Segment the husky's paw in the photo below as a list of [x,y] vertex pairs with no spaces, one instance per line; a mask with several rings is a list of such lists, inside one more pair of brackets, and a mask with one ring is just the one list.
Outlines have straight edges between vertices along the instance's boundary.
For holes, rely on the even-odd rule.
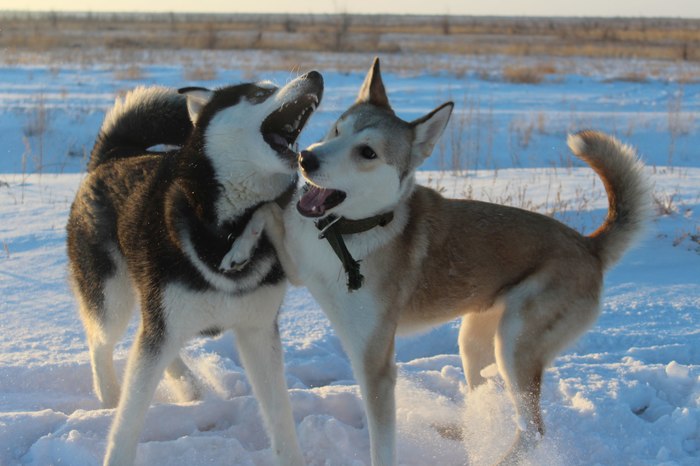
[[224,257],[219,267],[220,272],[237,272],[243,270],[249,263],[261,235],[261,230],[255,229],[246,230],[243,234],[234,241],[229,251]]
[[225,258],[220,265],[219,270],[221,273],[225,273],[238,272],[244,269],[248,264],[251,260],[244,260],[241,262],[236,262]]

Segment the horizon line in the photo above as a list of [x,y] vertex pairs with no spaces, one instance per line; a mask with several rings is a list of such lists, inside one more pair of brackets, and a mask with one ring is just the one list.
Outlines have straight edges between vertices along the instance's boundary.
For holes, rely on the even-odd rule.
[[660,19],[687,20],[700,20],[700,16],[696,17],[668,16],[627,16],[613,15],[607,16],[597,15],[567,15],[563,14],[541,15],[533,15],[523,14],[511,15],[494,13],[488,14],[440,13],[425,13],[369,12],[365,13],[359,12],[287,12],[283,11],[275,12],[238,12],[230,11],[172,10],[86,10],[70,9],[0,9],[0,15],[15,14],[29,14],[88,15],[137,15],[141,14],[152,15],[225,15],[248,16],[392,16],[433,17],[492,18],[515,19],[519,18],[538,19],[611,19],[649,20]]

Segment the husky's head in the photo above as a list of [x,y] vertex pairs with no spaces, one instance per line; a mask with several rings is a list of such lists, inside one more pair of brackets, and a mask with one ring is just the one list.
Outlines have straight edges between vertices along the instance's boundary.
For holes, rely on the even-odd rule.
[[336,122],[323,140],[301,152],[299,158],[300,170],[307,183],[305,190],[297,205],[297,209],[303,216],[320,217],[330,213],[352,219],[365,218],[391,209],[412,190],[414,173],[417,167],[431,154],[449,119],[453,106],[451,102],[445,103],[426,115],[411,122],[405,121],[396,116],[391,108],[380,74],[379,60],[375,59],[360,90],[357,100]]
[[204,137],[204,152],[212,161],[221,176],[226,176],[228,172],[240,171],[243,165],[249,166],[244,170],[250,170],[250,163],[259,173],[293,173],[296,169],[297,155],[293,148],[299,135],[310,116],[320,103],[323,90],[323,78],[317,71],[311,71],[280,88],[267,81],[230,86],[211,91],[204,88],[184,88],[179,91],[187,96],[187,105],[191,121]]

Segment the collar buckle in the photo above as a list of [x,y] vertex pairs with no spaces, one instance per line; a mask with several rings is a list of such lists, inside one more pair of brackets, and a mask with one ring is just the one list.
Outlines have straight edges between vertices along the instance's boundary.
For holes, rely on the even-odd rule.
[[329,230],[337,223],[343,219],[342,217],[336,217],[332,215],[328,217],[315,222],[316,227],[320,230],[318,237],[320,239],[324,239],[328,233]]
[[344,242],[343,235],[355,234],[368,231],[378,226],[384,227],[392,221],[394,216],[393,212],[390,211],[386,213],[360,220],[350,220],[332,215],[315,222],[316,228],[320,230],[318,237],[320,239],[326,239],[334,252],[341,262],[348,278],[347,286],[349,293],[358,289],[362,286],[364,277],[360,272],[360,263],[352,257]]

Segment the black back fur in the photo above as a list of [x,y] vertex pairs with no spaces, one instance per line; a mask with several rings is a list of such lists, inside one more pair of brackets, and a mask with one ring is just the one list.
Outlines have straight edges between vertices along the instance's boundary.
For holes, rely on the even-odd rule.
[[[92,152],[88,173],[73,203],[67,227],[70,268],[77,290],[98,318],[104,307],[104,282],[117,272],[120,261],[124,261],[133,280],[140,292],[143,307],[158,308],[164,284],[177,283],[197,292],[216,288],[192,262],[184,250],[187,236],[197,256],[210,272],[231,285],[231,294],[244,294],[266,284],[276,284],[285,278],[271,243],[263,236],[248,265],[242,271],[222,273],[218,269],[221,260],[258,206],[269,199],[262,199],[254,205],[242,206],[243,215],[223,222],[216,218],[215,205],[223,190],[216,180],[213,166],[205,155],[204,138],[208,122],[217,110],[236,103],[249,89],[243,84],[219,91],[207,106],[195,129],[190,122],[184,97],[174,92],[149,94],[145,90],[143,99],[129,97],[120,109],[107,118]],[[152,152],[147,149],[155,144],[183,144],[181,149],[169,152]]]

